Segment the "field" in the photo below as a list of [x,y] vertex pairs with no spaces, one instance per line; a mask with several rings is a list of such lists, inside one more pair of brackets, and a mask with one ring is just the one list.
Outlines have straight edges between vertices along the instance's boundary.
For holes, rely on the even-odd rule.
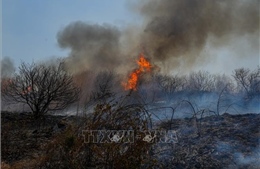
[[[231,115],[226,113],[220,116],[208,116],[204,118],[195,120],[194,118],[173,119],[172,121],[164,121],[158,124],[160,129],[170,129],[176,131],[178,139],[176,143],[145,143],[151,145],[149,148],[149,158],[153,160],[153,164],[155,168],[256,168],[260,165],[259,160],[260,149],[259,145],[260,133],[260,114]],[[79,134],[85,119],[86,118],[75,116],[47,116],[43,119],[36,121],[25,113],[14,113],[2,112],[1,116],[2,128],[1,138],[2,156],[2,168],[56,168],[54,167],[64,168],[71,166],[78,168],[104,168],[108,166],[97,163],[91,163],[86,159],[80,162],[78,162],[74,153],[80,153],[83,149],[77,151],[75,150],[89,145],[82,140],[83,135]],[[149,168],[151,161],[143,161],[140,168]],[[112,156],[111,160],[117,161],[116,156]],[[99,155],[92,153],[93,157]],[[122,156],[122,160],[126,157]]]

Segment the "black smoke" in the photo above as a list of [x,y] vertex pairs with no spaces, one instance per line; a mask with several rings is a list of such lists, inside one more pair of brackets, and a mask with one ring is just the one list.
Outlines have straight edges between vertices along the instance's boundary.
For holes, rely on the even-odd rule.
[[111,70],[115,66],[120,64],[119,42],[120,32],[116,27],[107,24],[101,25],[84,23],[79,21],[70,24],[64,29],[58,33],[58,37],[57,35],[59,45],[63,48],[71,48],[71,53],[68,59],[68,67],[74,71],[78,72],[82,70],[90,69],[99,70]]
[[[189,69],[210,57],[206,54],[200,54],[207,48],[207,44],[210,44],[210,48],[217,46],[228,46],[239,41],[244,41],[250,43],[246,45],[259,51],[259,0],[145,0],[131,5],[135,12],[140,14],[141,25],[135,25],[127,26],[120,30],[114,26],[108,25],[102,25],[79,22],[75,22],[70,24],[58,33],[58,42],[61,47],[71,49],[68,65],[73,70],[77,72],[86,69],[105,70],[109,70],[121,67],[125,68],[124,64],[129,65],[130,58],[142,51],[151,58],[153,62],[161,63],[166,67],[165,63],[170,64],[170,70],[180,67]],[[241,51],[251,56],[251,50],[245,51],[241,44],[232,46],[232,50],[239,54]]]
[[[169,58],[188,57],[182,59],[191,64],[195,61],[201,51],[205,46],[209,38],[211,37],[215,40],[215,44],[227,45],[227,42],[233,38],[239,36],[244,36],[248,34],[255,34],[255,38],[259,38],[259,0],[159,0],[148,0],[142,6],[138,8],[140,13],[145,19],[146,25],[143,34],[143,42],[147,47],[153,57],[158,60],[168,60]],[[259,47],[259,40],[256,40],[258,43],[257,47]]]

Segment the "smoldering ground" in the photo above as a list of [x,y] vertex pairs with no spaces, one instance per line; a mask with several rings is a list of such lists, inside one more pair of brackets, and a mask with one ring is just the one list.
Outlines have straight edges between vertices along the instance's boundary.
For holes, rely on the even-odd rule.
[[[129,5],[133,12],[140,14],[140,21],[143,24],[126,26],[123,30],[111,25],[106,24],[102,25],[79,22],[74,22],[70,24],[58,33],[58,42],[61,47],[71,49],[70,57],[68,59],[68,67],[76,72],[87,69],[104,70],[116,69],[119,71],[130,70],[130,66],[126,67],[140,51],[145,51],[148,57],[152,58],[152,61],[163,66],[166,72],[183,67],[188,69],[200,64],[204,61],[210,60],[210,53],[202,53],[209,43],[209,49],[221,46],[232,46],[232,50],[240,57],[241,50],[248,55],[243,57],[251,57],[259,54],[259,7],[259,0],[220,0],[216,1],[198,0],[148,0],[140,2],[136,2]],[[238,44],[234,45],[238,40],[247,42],[249,47],[245,49]]]

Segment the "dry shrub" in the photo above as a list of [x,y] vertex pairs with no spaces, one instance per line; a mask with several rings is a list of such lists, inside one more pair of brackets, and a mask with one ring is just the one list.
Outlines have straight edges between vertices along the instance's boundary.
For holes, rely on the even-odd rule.
[[109,143],[84,143],[84,138],[82,134],[82,130],[99,130],[103,129],[110,130],[134,130],[136,134],[140,127],[147,130],[147,122],[141,116],[143,109],[140,105],[127,105],[123,107],[122,106],[107,104],[97,104],[92,115],[84,120],[84,124],[72,124],[68,126],[65,131],[55,136],[45,147],[46,153],[40,160],[40,167],[45,168],[92,168],[90,167],[99,168],[139,168],[143,166],[151,166],[155,162],[149,155],[149,150],[152,144],[139,140],[135,140],[134,143],[117,143],[113,142]]

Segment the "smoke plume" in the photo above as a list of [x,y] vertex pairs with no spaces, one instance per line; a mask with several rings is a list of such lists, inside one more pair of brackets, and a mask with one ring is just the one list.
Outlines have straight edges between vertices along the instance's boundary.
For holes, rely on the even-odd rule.
[[205,46],[209,38],[213,37],[215,45],[228,45],[225,43],[234,37],[257,33],[259,34],[259,0],[218,0],[214,1],[202,0],[159,0],[161,1],[153,0],[147,0],[142,7],[139,8],[139,12],[145,17],[146,24],[143,35],[143,44],[145,44],[153,57],[158,60],[164,61],[173,58],[182,58],[181,60],[186,62],[186,65],[194,63],[199,54]]
[[91,69],[97,70],[111,69],[116,65],[120,65],[120,61],[119,42],[120,32],[117,28],[110,25],[92,25],[87,23],[79,22],[80,21],[69,24],[65,29],[58,33],[58,41],[59,45],[63,48],[70,48],[71,52],[68,63],[69,68],[74,71],[78,72],[82,70]]
[[[121,30],[109,25],[95,25],[79,22],[72,23],[63,30],[58,33],[58,42],[61,47],[71,49],[71,55],[69,58],[69,64],[72,69],[78,71],[83,68],[96,69],[109,69],[119,67],[129,62],[128,58],[132,57],[137,54],[142,50],[155,62],[161,64],[166,67],[165,63],[170,64],[170,69],[178,67],[191,67],[199,63],[203,60],[207,60],[208,54],[202,54],[203,50],[216,46],[227,46],[238,41],[238,37],[246,38],[250,48],[259,49],[259,0],[162,0],[145,0],[131,5],[134,12],[138,12],[141,16],[142,26],[132,25]],[[242,50],[241,46],[237,45],[233,50],[238,53]]]
[[4,57],[1,61],[1,78],[7,78],[12,76],[15,71],[15,67],[13,61],[8,57]]

